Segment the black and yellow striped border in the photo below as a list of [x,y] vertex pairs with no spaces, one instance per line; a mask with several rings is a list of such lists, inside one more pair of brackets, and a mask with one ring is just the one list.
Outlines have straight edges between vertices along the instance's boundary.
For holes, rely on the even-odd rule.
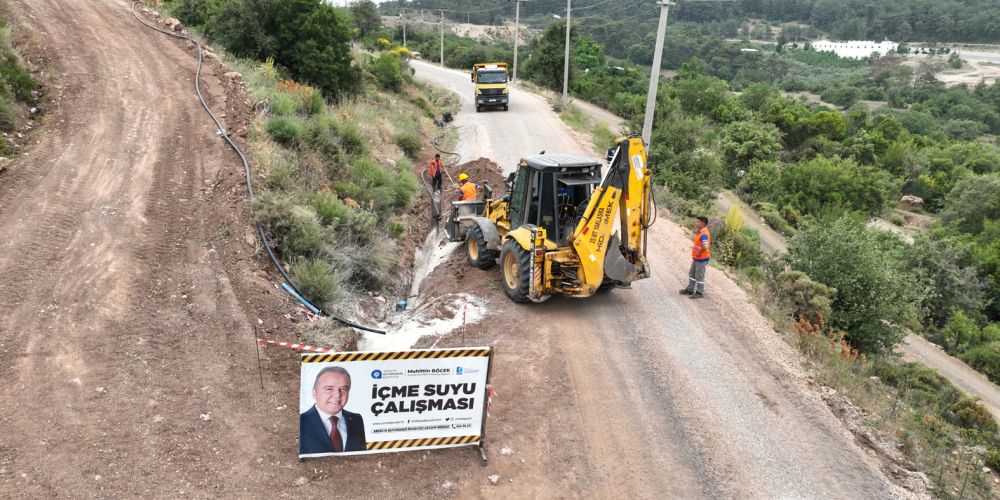
[[333,353],[307,353],[302,355],[302,363],[334,362],[373,361],[422,359],[464,358],[473,357],[488,357],[491,349],[485,348],[473,348],[471,349],[455,349],[421,350],[390,352],[355,352]]
[[371,451],[378,450],[400,449],[439,446],[462,445],[470,445],[478,443],[481,436],[476,435],[470,436],[459,436],[417,439],[407,439],[387,441],[371,442],[367,442],[367,450]]

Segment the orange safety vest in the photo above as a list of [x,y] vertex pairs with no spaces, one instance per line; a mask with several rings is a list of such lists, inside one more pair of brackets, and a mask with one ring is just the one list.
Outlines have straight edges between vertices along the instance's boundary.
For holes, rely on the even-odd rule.
[[[706,226],[693,237],[692,258],[696,260],[704,260],[710,258],[710,252],[709,247],[711,240],[710,232]],[[707,244],[703,246],[701,240],[703,235],[705,236]]]
[[477,199],[477,190],[475,185],[471,182],[467,182],[462,184],[460,188],[462,194],[461,201],[469,201]]
[[429,160],[427,173],[429,177],[433,177],[439,174],[441,166],[440,160],[435,159],[430,161]]

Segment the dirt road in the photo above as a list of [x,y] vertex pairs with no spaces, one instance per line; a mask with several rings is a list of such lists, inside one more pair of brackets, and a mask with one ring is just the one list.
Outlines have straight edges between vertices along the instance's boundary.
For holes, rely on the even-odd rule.
[[725,216],[731,206],[736,206],[742,211],[745,225],[757,231],[760,236],[761,246],[762,250],[772,255],[787,252],[787,245],[783,236],[772,228],[732,191],[726,190],[721,190],[716,200],[720,218]]
[[1000,420],[1000,388],[986,377],[973,369],[960,360],[951,356],[924,338],[911,332],[897,348],[904,361],[911,361],[924,364],[937,370],[946,378],[968,394],[980,397],[984,405],[994,417]]

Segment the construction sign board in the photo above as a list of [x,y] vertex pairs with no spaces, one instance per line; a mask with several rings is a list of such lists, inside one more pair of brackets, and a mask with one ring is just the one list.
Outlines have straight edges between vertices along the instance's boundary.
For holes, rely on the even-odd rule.
[[488,384],[492,349],[488,347],[432,349],[389,352],[303,353],[301,360],[299,457],[364,454],[475,445],[481,445],[488,402]]

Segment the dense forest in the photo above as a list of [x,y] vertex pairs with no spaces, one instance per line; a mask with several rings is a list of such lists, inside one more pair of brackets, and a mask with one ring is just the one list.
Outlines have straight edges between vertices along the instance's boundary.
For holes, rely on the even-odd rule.
[[[736,36],[739,29],[744,28],[748,19],[760,19],[774,24],[789,23],[807,24],[834,39],[890,39],[895,41],[996,43],[1000,38],[1000,7],[995,0],[738,0],[734,1],[717,1],[679,2],[671,11],[671,21],[697,23],[712,26],[719,32]],[[603,0],[579,0],[573,3],[573,18],[581,20],[587,28],[583,33],[614,27],[611,32],[630,39],[637,30],[642,34],[654,30],[658,7],[650,0],[625,0],[618,2]],[[401,7],[416,9],[446,9],[445,16],[454,21],[484,24],[498,24],[514,18],[514,2],[501,3],[494,0],[400,0],[380,3],[382,13],[396,15]],[[521,16],[530,24],[553,19],[552,15],[565,15],[566,3],[561,0],[535,0],[521,4]],[[611,45],[611,38],[595,35],[600,42]]]

